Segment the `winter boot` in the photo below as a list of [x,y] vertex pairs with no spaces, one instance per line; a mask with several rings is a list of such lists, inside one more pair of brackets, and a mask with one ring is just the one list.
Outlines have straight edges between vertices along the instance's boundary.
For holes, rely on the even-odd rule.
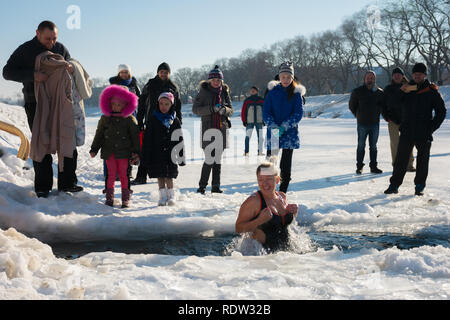
[[167,199],[168,201],[167,194],[167,189],[163,188],[165,189],[160,189],[159,192],[160,197],[158,202],[158,206],[166,206],[167,204]]
[[418,196],[424,196],[424,195],[423,191],[425,187],[423,185],[419,184],[417,184],[415,188],[415,195]]
[[376,174],[381,174],[384,172],[377,167],[378,166],[374,166],[372,167],[371,168],[371,173]]
[[114,189],[106,189],[104,192],[106,196],[106,200],[105,205],[112,207],[114,206]]
[[356,174],[361,175],[363,171],[364,164],[359,165],[358,163],[357,167]]
[[132,192],[131,190],[127,189],[122,189],[122,208],[129,208],[130,200]]
[[175,206],[176,202],[175,197],[175,193],[174,189],[168,189],[167,192],[167,196],[168,196],[167,200],[167,204],[170,206]]
[[216,185],[217,186],[212,186],[211,191],[211,193],[216,193],[220,194],[224,192],[220,189],[220,186]]
[[396,187],[391,184],[388,188],[388,189],[383,192],[386,194],[398,194],[398,187]]

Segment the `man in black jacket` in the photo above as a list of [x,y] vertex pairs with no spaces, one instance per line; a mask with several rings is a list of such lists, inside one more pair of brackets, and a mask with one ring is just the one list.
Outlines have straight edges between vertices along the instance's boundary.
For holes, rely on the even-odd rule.
[[[139,102],[137,116],[137,122],[142,132],[148,124],[152,114],[157,109],[158,103],[158,99],[161,93],[166,92],[170,92],[174,95],[175,99],[174,105],[177,117],[182,124],[182,110],[181,112],[182,104],[178,88],[176,84],[170,79],[171,71],[170,66],[164,62],[157,68],[157,76],[154,78],[149,80],[147,84],[145,85],[139,98]],[[146,184],[147,178],[147,172],[145,167],[141,164],[139,167],[137,175],[135,180],[130,183],[133,185],[137,185]]]
[[[57,42],[58,30],[55,24],[49,21],[43,21],[39,25],[36,31],[36,36],[31,40],[18,47],[11,56],[3,69],[3,75],[4,79],[23,83],[23,91],[25,104],[24,107],[31,132],[33,124],[37,103],[35,98],[34,85],[35,82],[45,82],[49,78],[46,74],[35,72],[35,61],[37,56],[46,51],[50,51],[61,56],[66,60],[70,59],[70,54],[63,44]],[[41,163],[34,162],[35,178],[35,190],[38,197],[48,197],[53,185],[53,175],[52,164],[53,160],[51,155],[46,155]],[[75,148],[73,158],[64,158],[64,168],[70,168],[71,172],[63,174],[58,172],[58,189],[68,192],[78,192],[84,189],[76,185],[77,179],[75,174],[77,159],[77,152]],[[73,73],[73,67],[69,64],[67,68],[69,73]],[[62,181],[69,179],[71,181]]]
[[446,108],[443,99],[438,90],[437,86],[426,79],[427,75],[427,67],[422,63],[418,63],[413,68],[413,81],[402,86],[402,90],[404,93],[402,103],[402,112],[400,130],[400,139],[393,174],[390,180],[390,185],[384,194],[389,194],[398,193],[398,188],[402,183],[407,170],[410,155],[414,146],[417,148],[417,159],[415,183],[415,195],[422,196],[428,174],[430,151],[433,139],[432,134],[440,127],[446,116]]
[[369,136],[370,160],[371,173],[379,174],[383,172],[377,167],[377,143],[379,135],[379,131],[380,115],[382,111],[383,94],[383,90],[376,85],[376,74],[372,70],[365,73],[364,85],[355,89],[352,93],[349,103],[349,108],[353,114],[357,119],[358,145],[357,150],[357,174],[362,174],[362,170],[364,166],[363,160],[364,162],[366,140]]

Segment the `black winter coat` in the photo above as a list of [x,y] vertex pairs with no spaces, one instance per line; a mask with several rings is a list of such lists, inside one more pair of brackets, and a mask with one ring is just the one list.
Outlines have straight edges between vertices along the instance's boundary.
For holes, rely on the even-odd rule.
[[154,111],[158,109],[158,99],[161,93],[166,92],[170,92],[174,94],[175,100],[174,104],[177,117],[182,124],[182,103],[180,97],[179,90],[176,84],[171,81],[171,78],[167,81],[163,81],[157,76],[154,78],[149,80],[147,84],[143,88],[139,101],[137,116],[138,125],[142,128],[144,124],[147,124],[150,118]]
[[[137,84],[137,81],[135,77],[132,77],[132,80],[129,86],[127,86],[130,92],[134,93],[136,96],[140,97],[141,93],[139,88]],[[110,77],[109,81],[111,85],[121,85],[122,79],[118,76],[116,76],[111,78]]]
[[357,119],[357,123],[367,125],[371,124],[375,124],[379,123],[383,107],[383,90],[379,88],[375,91],[371,91],[364,85],[357,88],[352,92],[349,103],[349,108],[353,114]]
[[383,106],[383,110],[382,112],[384,117],[386,121],[392,121],[396,124],[399,125],[401,121],[402,109],[402,101],[404,94],[400,89],[403,84],[391,84],[386,86],[384,90]]
[[4,79],[23,83],[23,91],[25,103],[32,103],[36,104],[34,89],[34,83],[35,61],[38,55],[46,51],[50,51],[56,54],[60,54],[66,61],[70,59],[70,54],[63,44],[56,42],[53,48],[49,50],[39,42],[36,36],[34,38],[18,47],[10,57],[3,69],[3,75]]
[[[148,174],[150,178],[169,178],[176,179],[178,175],[178,164],[185,165],[184,151],[184,144],[181,130],[174,133],[176,130],[181,129],[181,123],[177,117],[169,128],[165,127],[160,120],[152,113],[152,114],[149,118],[147,127],[144,133],[143,144],[143,164],[147,169]],[[175,141],[171,141],[172,137],[178,139]],[[174,159],[172,159],[172,153],[174,153]]]
[[[446,108],[442,97],[438,90],[438,87],[426,80],[423,84],[419,86],[418,91],[411,92],[404,95],[402,109],[402,115],[400,129],[401,137],[416,141],[433,141],[432,134],[440,127],[446,116]],[[415,84],[412,80],[410,84],[414,85]]]

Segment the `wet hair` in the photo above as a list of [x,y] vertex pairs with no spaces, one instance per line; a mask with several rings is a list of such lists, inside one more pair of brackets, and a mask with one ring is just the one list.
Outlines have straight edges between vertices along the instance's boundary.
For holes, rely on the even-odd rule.
[[50,29],[48,30],[53,31],[58,28],[57,27],[53,22],[49,21],[44,21],[40,23],[37,29],[37,30],[41,32],[45,30],[46,29]]

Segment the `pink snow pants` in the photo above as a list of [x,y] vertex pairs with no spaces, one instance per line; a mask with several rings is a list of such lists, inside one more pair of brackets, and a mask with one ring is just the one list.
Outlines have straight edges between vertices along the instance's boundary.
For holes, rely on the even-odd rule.
[[109,159],[106,162],[108,172],[107,187],[109,189],[114,189],[115,185],[115,181],[118,173],[121,184],[121,189],[129,189],[127,172],[128,168],[128,159],[115,159],[114,154],[113,153]]

